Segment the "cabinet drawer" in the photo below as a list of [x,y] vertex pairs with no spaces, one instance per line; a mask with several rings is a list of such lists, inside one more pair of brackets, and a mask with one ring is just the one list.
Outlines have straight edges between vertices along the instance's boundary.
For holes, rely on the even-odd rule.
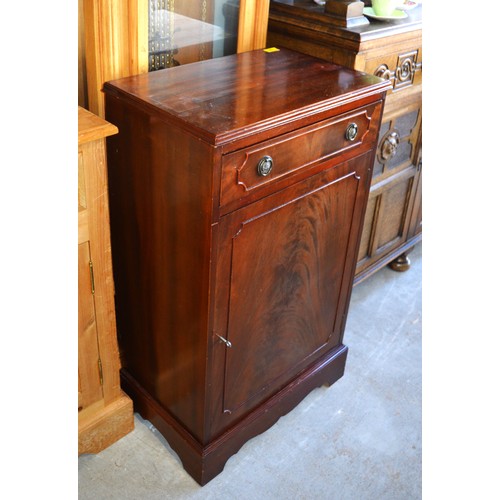
[[220,203],[224,213],[286,187],[286,183],[291,179],[300,180],[302,173],[309,175],[311,169],[325,161],[347,153],[351,157],[368,150],[375,138],[381,106],[379,102],[373,105],[331,118],[315,124],[224,156],[222,160],[222,169]]
[[385,79],[391,81],[393,87],[393,91],[399,91],[413,85],[420,85],[422,77],[422,50],[420,46],[415,46],[398,52],[386,53],[373,57],[367,59],[364,71],[368,73]]

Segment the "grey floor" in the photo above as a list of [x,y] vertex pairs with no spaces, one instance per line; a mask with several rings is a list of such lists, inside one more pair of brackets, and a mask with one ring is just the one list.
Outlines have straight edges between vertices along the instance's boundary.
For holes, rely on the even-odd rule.
[[79,458],[78,487],[80,500],[121,499],[226,499],[251,500],[255,499],[402,500],[420,499],[422,495],[421,384],[421,335],[422,329],[421,244],[409,254],[413,264],[408,272],[398,274],[386,267],[354,288],[344,340],[349,349],[345,375],[334,386],[315,389],[291,412],[279,420],[272,428],[245,444],[238,453],[229,459],[222,473],[202,488],[182,468],[179,459],[156,429],[148,422],[135,415],[135,430],[97,455],[84,455]]

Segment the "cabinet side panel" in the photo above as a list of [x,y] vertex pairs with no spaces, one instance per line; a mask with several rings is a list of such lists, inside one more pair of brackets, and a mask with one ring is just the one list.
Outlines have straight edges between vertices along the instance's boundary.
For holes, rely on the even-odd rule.
[[212,166],[213,149],[205,143],[151,116],[147,112],[107,95],[106,118],[119,127],[119,134],[109,139],[108,148],[111,230],[115,279],[118,334],[124,369],[199,441],[203,441],[203,419],[209,289]]

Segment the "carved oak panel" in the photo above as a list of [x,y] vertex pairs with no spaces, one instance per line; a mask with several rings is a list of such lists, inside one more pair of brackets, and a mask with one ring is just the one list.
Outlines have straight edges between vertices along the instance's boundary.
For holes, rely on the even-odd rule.
[[367,70],[371,72],[375,75],[386,80],[390,80],[393,86],[393,90],[396,91],[404,88],[413,85],[417,72],[421,72],[422,68],[422,64],[419,60],[419,50],[413,50],[405,53],[385,55],[369,61],[367,65]]

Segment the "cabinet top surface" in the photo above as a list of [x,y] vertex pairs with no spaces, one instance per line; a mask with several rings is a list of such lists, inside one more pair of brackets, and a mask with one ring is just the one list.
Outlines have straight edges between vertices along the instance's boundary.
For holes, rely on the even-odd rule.
[[106,137],[115,134],[119,131],[116,126],[104,120],[98,116],[79,106],[78,109],[78,145],[88,142]]
[[281,13],[291,17],[293,22],[306,23],[309,21],[319,23],[325,26],[330,26],[329,29],[334,35],[344,38],[361,41],[392,36],[405,32],[418,30],[422,29],[422,5],[408,11],[405,19],[386,22],[373,19],[369,19],[369,24],[347,28],[333,25],[329,19],[331,19],[331,14],[325,12],[325,7],[317,4],[310,0],[271,0],[270,5],[270,18],[273,18],[273,13]]
[[136,102],[166,119],[177,123],[210,142],[217,145],[290,121],[335,107],[362,97],[380,94],[388,89],[388,82],[368,74],[351,70],[335,64],[285,49],[270,52],[258,50],[199,62],[121,79],[105,83],[104,88],[106,93]]

